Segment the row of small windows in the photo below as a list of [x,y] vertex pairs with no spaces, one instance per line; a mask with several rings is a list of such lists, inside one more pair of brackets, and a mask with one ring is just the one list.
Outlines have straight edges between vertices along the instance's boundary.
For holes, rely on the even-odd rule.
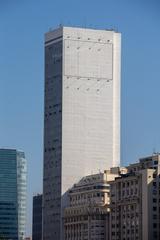
[[82,188],[77,190],[77,189],[70,190],[70,193],[73,193],[79,191],[77,192],[81,192],[95,189],[101,189],[99,190],[105,189],[109,189],[109,186],[103,185],[96,185],[98,186],[94,186],[84,187]]
[[14,206],[16,204],[12,203],[4,202],[0,202],[0,206],[1,205]]
[[14,179],[9,179],[9,181],[6,180],[5,182],[3,179],[3,182],[0,182],[0,188],[4,188],[5,191],[10,190],[8,191],[12,192],[16,191],[16,185],[17,181]]
[[[153,198],[153,203],[157,203],[158,202],[157,198]],[[159,198],[159,202],[160,204],[160,200]]]
[[1,235],[3,235],[3,236],[8,238],[8,236],[10,236],[9,239],[16,240],[18,239],[17,232],[17,231],[12,232],[14,231],[1,231]]
[[[13,228],[13,230],[15,225],[15,229],[17,225],[17,221],[15,220],[13,221],[5,221],[7,222],[4,221],[0,222],[0,228],[2,228],[2,226],[8,225],[7,226],[11,225]],[[4,227],[4,228],[5,228],[6,227]]]
[[54,108],[61,106],[61,103],[56,103],[58,104],[50,105],[48,107],[49,109]]
[[[158,191],[154,189],[153,189],[152,193],[153,195],[157,195],[158,193]],[[159,195],[160,193],[160,188],[159,190]]]
[[[73,222],[84,221],[89,219],[89,217],[88,215],[82,215],[84,216],[79,216],[65,217],[65,223],[69,222]],[[105,214],[101,214],[99,215],[95,214],[95,215],[90,216],[90,219],[93,220],[105,220],[106,217]],[[79,215],[81,211],[75,210],[71,211],[68,211],[69,214],[75,214]],[[97,209],[97,212],[99,212],[99,209]]]
[[138,192],[138,189],[136,188],[134,189],[130,188],[132,189],[123,190],[122,193],[120,190],[118,193],[119,195],[119,197],[120,199],[122,195],[122,197],[125,196],[134,195],[135,193],[135,196]]
[[14,207],[0,207],[0,210],[16,210],[16,208]]
[[52,112],[50,112],[46,114],[45,113],[45,117],[51,116],[57,114],[57,113],[61,113],[62,112],[61,108],[60,110]]
[[61,40],[57,42],[52,44],[53,45],[49,45],[46,49],[49,51],[53,51],[58,52],[62,50],[62,41]]
[[[158,186],[158,183],[154,181],[153,181],[152,185],[153,183],[153,187],[157,187],[158,187],[157,184]],[[159,186],[160,188],[160,183],[159,181]]]
[[55,147],[53,147],[46,149],[48,148],[45,148],[45,152],[49,151],[47,152],[49,152],[57,150],[61,150],[61,146],[57,147],[59,146]]
[[58,64],[62,62],[62,57],[60,56],[59,58],[52,56],[51,56],[53,59],[53,61],[49,63],[46,63],[45,67],[47,68],[50,67],[51,63],[54,64]]
[[14,210],[14,212],[8,212],[4,211],[6,212],[2,212],[0,213],[2,217],[2,215],[9,216],[17,216],[17,214]]
[[104,193],[102,191],[101,193],[97,192],[98,193],[88,194],[84,194],[73,197],[70,197],[70,200],[73,201],[77,200],[90,198],[95,197],[104,197]]
[[[139,230],[137,226],[136,228],[132,229],[128,229],[122,232],[124,233],[131,234],[129,233],[134,233],[134,232],[138,233]],[[112,228],[115,228],[116,226],[115,224],[112,224]],[[117,226],[119,228],[121,227],[117,224]],[[119,230],[117,232],[117,234],[119,234]],[[115,232],[115,231],[114,230],[114,232]],[[112,233],[113,233],[113,232],[112,231]]]
[[121,183],[122,182],[117,183],[119,188],[120,187],[122,186],[123,188],[130,187],[131,184],[131,186],[135,184],[136,186],[138,184],[138,180],[134,180],[136,181],[125,182]]
[[2,223],[2,220],[9,220],[13,221],[17,220],[17,215],[14,216],[16,217],[8,217],[4,216],[2,217],[1,215],[0,220]]
[[53,75],[48,75],[46,78],[45,84],[50,84],[50,80],[62,79],[62,75],[60,74],[55,74]]
[[0,177],[4,177],[2,176],[6,175],[6,177],[16,176],[16,170],[12,169],[15,167],[13,166],[12,165],[9,169],[7,166],[1,166],[0,164],[0,169],[4,172],[0,174]]
[[0,230],[13,230],[11,231],[17,230],[17,227],[12,227],[14,226],[10,227],[1,227],[0,225]]
[[137,204],[133,205],[130,205],[124,206],[117,208],[112,208],[113,213],[116,209],[117,212],[124,211],[130,211],[135,209],[139,209],[138,208]]

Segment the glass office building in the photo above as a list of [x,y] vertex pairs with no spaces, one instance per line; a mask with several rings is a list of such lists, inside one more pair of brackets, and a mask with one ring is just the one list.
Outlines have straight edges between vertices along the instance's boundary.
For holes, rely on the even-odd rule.
[[26,218],[26,207],[27,175],[27,168],[25,156],[24,152],[13,149],[0,149],[0,238],[10,240],[23,240],[25,236]]

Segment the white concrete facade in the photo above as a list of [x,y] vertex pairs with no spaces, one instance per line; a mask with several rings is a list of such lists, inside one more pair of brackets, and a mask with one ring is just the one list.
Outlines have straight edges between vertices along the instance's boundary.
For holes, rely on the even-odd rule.
[[46,66],[45,73],[45,114],[44,147],[44,197],[43,201],[44,205],[43,220],[43,240],[58,239],[62,239],[60,227],[62,214],[62,210],[66,203],[65,192],[76,182],[86,175],[93,174],[97,172],[120,164],[120,76],[121,54],[121,34],[114,31],[87,29],[66,27],[62,27],[46,34],[45,41],[46,52],[45,62]]

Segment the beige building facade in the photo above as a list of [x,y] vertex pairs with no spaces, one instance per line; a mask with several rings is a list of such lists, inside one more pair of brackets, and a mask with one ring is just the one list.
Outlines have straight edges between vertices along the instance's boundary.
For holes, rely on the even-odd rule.
[[160,202],[159,193],[160,185],[159,171],[160,163],[160,154],[155,154],[155,155],[145,158],[140,159],[139,163],[133,164],[127,167],[129,172],[120,176],[115,179],[115,181],[110,182],[111,187],[110,222],[110,240],[153,240],[160,239],[160,208],[159,210]]
[[65,240],[147,240],[156,240],[160,239],[160,154],[153,154],[153,155],[145,158],[141,158],[138,162],[123,168],[111,168],[111,169],[98,174],[88,176],[83,178],[69,190],[69,205],[65,208],[63,221],[64,225]]
[[110,186],[107,182],[116,179],[114,178],[118,176],[121,169],[117,167],[118,168],[112,168],[109,170],[107,170],[103,173],[87,176],[81,179],[81,181],[74,185],[72,189],[70,189],[69,194],[70,202],[69,206],[65,208],[64,215],[65,240],[104,240],[109,239],[109,215],[110,193]]

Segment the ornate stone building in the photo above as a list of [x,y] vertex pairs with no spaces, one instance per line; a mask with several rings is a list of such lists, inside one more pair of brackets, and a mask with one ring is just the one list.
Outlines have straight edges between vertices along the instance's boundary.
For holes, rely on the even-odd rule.
[[119,172],[123,170],[119,168],[112,168],[110,169],[98,174],[87,176],[81,179],[81,181],[74,185],[72,189],[70,189],[69,194],[69,207],[65,208],[64,215],[65,240],[72,240],[70,239],[79,240],[104,240],[108,239],[109,235],[109,209],[108,207],[110,203],[110,187],[108,181],[114,180],[115,178],[119,176]]

